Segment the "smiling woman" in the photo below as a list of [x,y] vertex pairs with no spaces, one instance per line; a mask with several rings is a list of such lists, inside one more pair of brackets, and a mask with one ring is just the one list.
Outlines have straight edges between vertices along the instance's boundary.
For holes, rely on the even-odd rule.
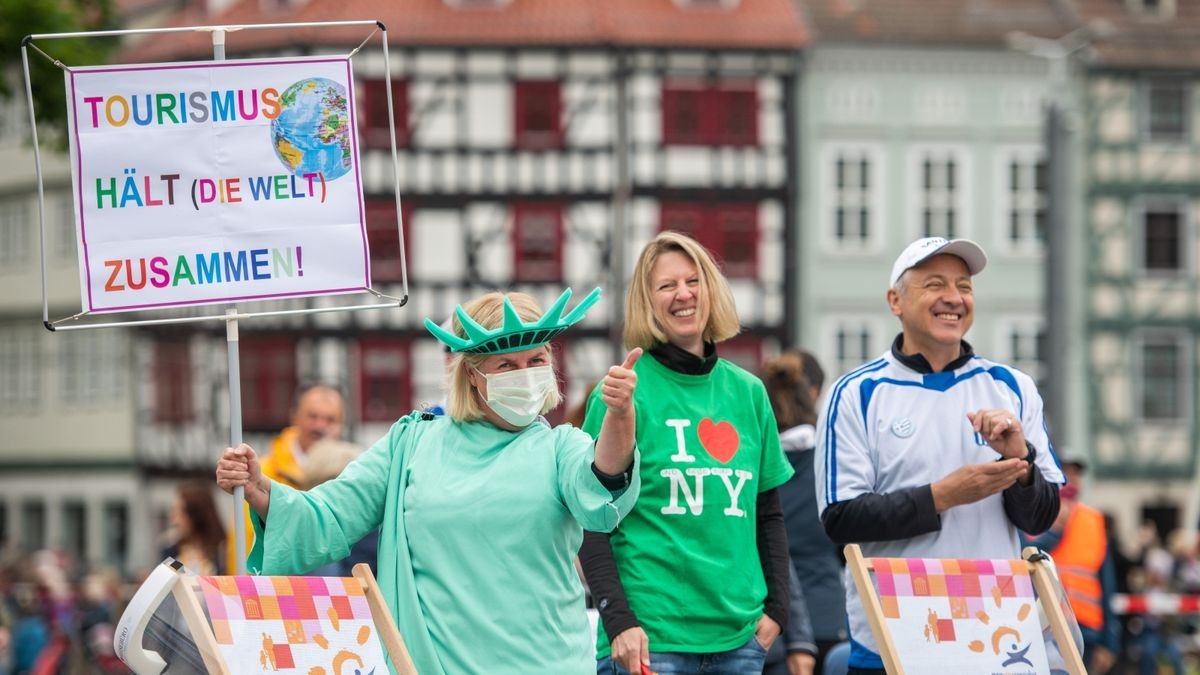
[[416,413],[399,420],[385,436],[334,479],[303,493],[264,478],[252,448],[227,449],[217,468],[217,480],[224,490],[243,484],[255,518],[256,540],[247,567],[265,574],[298,574],[346,555],[349,546],[376,527],[380,528],[378,575],[388,604],[421,675],[489,672],[586,673],[593,670],[583,589],[572,560],[583,539],[583,529],[610,531],[632,507],[640,488],[634,448],[633,394],[638,380],[633,368],[642,351],[634,348],[622,364],[611,367],[601,385],[606,410],[597,440],[570,426],[550,427],[540,415],[558,404],[560,397],[548,341],[578,321],[599,296],[599,288],[569,313],[563,313],[571,291],[566,291],[544,316],[531,296],[518,293],[483,295],[457,308],[449,330],[427,319],[428,330],[456,354],[448,365],[450,392],[447,417]]
[[[598,638],[598,673],[697,672],[736,674],[762,671],[764,656],[787,618],[787,582],[790,564],[777,489],[794,473],[781,451],[777,426],[761,380],[718,356],[716,344],[740,332],[729,286],[706,249],[686,235],[664,231],[643,249],[630,282],[625,311],[625,346],[646,349],[649,355],[634,366],[640,384],[635,396],[637,443],[641,456],[642,493],[632,513],[611,535],[588,532],[580,557],[605,629]],[[599,386],[589,400],[583,429],[594,435],[601,432],[610,408]],[[680,574],[680,559],[687,559],[687,574]]]

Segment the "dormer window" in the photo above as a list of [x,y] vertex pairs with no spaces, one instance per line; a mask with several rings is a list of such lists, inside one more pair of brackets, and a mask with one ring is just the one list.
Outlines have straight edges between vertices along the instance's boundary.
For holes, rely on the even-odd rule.
[[1175,16],[1176,0],[1126,0],[1127,6],[1130,12],[1137,16],[1147,18],[1169,18]]
[[511,4],[512,0],[444,0],[447,5],[455,9],[498,9],[506,7]]
[[735,9],[739,4],[741,0],[673,0],[676,5],[683,9]]

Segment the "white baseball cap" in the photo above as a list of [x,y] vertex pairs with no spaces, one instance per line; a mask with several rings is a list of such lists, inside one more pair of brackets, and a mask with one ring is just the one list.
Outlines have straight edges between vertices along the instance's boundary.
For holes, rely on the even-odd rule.
[[976,275],[986,267],[987,257],[982,248],[976,242],[966,239],[948,240],[942,237],[927,237],[915,241],[908,245],[897,258],[893,266],[889,285],[894,286],[900,277],[908,270],[919,265],[932,256],[940,254],[949,254],[957,256],[965,262],[971,276]]

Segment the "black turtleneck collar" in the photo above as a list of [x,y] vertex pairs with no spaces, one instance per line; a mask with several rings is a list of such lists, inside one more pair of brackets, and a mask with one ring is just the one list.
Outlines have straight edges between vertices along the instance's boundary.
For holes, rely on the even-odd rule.
[[704,357],[699,357],[671,343],[665,343],[657,345],[649,350],[649,354],[658,362],[669,369],[681,373],[691,375],[705,375],[712,371],[718,360],[715,343],[711,342],[704,342]]
[[[902,352],[903,340],[903,332],[895,337],[891,347],[892,354],[898,361],[907,367],[921,374],[933,374],[934,370],[925,357],[921,353],[907,354]],[[968,362],[974,355],[973,347],[963,339],[960,344],[960,355],[946,365],[942,372],[953,371]]]

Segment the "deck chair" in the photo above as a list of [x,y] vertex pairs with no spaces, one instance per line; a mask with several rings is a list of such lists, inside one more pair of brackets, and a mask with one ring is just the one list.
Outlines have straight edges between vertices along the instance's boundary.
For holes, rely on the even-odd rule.
[[416,675],[416,670],[368,565],[355,565],[352,577],[295,577],[239,576],[211,577],[191,575],[176,561],[168,559],[153,572],[133,599],[119,623],[114,642],[118,655],[138,675],[188,675],[195,673],[226,675],[256,673],[295,673],[299,675],[334,675],[357,672],[387,675],[384,649],[398,675]]
[[925,673],[1001,673],[1014,672],[1059,675],[1087,675],[1081,660],[1077,626],[1048,556],[1032,546],[1023,550],[1021,560],[984,560],[865,558],[858,544],[845,546],[846,560],[888,675],[919,675]]

